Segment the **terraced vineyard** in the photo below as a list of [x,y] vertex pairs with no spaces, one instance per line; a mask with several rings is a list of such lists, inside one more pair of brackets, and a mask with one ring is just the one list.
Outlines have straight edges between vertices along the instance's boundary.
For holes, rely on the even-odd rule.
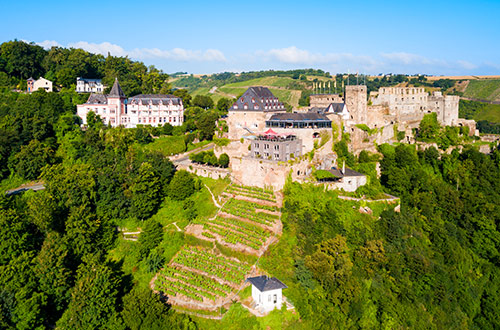
[[[214,310],[219,306],[230,303],[231,294],[238,289],[249,274],[252,266],[236,259],[223,256],[217,248],[210,250],[200,247],[183,247],[172,260],[157,275],[153,284],[154,290],[162,292],[168,295],[174,305],[195,309]],[[247,187],[233,184],[227,187],[223,194],[225,201],[217,216],[211,219],[195,219],[186,229],[186,234],[190,234],[200,239],[216,242],[233,250],[254,255],[261,255],[273,241],[273,237],[281,231],[280,215],[276,196],[273,191],[252,187]]]
[[160,271],[156,278],[154,285],[155,290],[165,293],[172,297],[207,303],[214,303],[217,299],[226,297],[244,280],[246,275],[250,269],[249,265],[223,256],[219,256],[208,250],[196,247],[186,247],[179,252],[168,265]]
[[272,202],[276,202],[276,198],[273,192],[269,190],[264,189],[255,187],[247,187],[239,185],[234,184],[227,187],[226,191],[229,193],[257,199]]
[[214,239],[218,238],[221,240],[230,244],[241,244],[249,247],[255,250],[259,250],[264,243],[269,237],[271,235],[270,231],[246,221],[234,218],[218,217],[213,220],[201,220],[194,222],[197,224],[203,225],[203,230],[202,235],[210,239]]

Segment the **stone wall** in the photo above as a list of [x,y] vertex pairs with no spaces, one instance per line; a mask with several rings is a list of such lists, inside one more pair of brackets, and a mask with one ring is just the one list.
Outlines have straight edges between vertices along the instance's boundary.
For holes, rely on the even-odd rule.
[[249,130],[255,133],[263,132],[265,129],[265,119],[273,113],[269,113],[261,111],[229,111],[227,119],[228,131],[228,138],[234,140],[239,139],[244,136],[250,134]]
[[312,94],[314,95],[310,95],[310,107],[316,107],[325,108],[332,103],[344,103],[344,99],[337,94]]
[[181,164],[177,165],[177,170],[185,170],[196,175],[210,178],[215,179],[222,179],[230,176],[230,171],[227,169],[191,163],[190,165],[185,164]]

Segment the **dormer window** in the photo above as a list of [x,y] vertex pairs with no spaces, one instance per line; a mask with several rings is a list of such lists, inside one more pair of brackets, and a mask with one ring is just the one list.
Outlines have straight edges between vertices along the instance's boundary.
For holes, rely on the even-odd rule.
[[255,99],[253,97],[251,101],[253,102],[251,103],[255,103]]
[[242,103],[244,102],[244,98],[243,97],[240,99]]

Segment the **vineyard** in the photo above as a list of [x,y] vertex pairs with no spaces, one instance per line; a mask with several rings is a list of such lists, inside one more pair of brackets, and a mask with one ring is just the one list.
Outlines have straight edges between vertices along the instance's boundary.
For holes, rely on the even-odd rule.
[[239,195],[243,196],[271,202],[276,202],[276,198],[273,192],[269,190],[264,189],[255,187],[250,187],[233,184],[227,187],[226,192],[231,193],[229,194]]
[[163,292],[172,297],[190,300],[209,304],[213,304],[220,298],[225,298],[245,279],[245,275],[249,272],[251,266],[226,257],[216,255],[211,251],[195,247],[186,247],[179,252],[168,265],[159,272],[154,283],[155,290]]
[[[185,246],[174,257],[167,266],[160,270],[154,281],[154,290],[169,295],[173,304],[187,308],[212,310],[218,306],[230,302],[230,298],[239,288],[251,271],[251,265],[241,262],[236,259],[223,256],[217,248],[210,250],[201,247]],[[256,255],[261,255],[273,241],[272,238],[281,231],[280,212],[275,194],[269,190],[232,184],[227,187],[221,196],[225,196],[223,205],[216,217],[210,219],[202,218],[195,218],[186,229],[186,234],[190,234],[200,239],[217,242],[233,250]]]

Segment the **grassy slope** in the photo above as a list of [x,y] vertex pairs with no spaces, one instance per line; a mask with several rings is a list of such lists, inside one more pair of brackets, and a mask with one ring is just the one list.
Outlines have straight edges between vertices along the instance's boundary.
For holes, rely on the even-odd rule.
[[228,84],[220,87],[213,93],[209,93],[210,88],[200,88],[192,91],[192,96],[201,95],[209,95],[216,102],[223,97],[236,97],[245,92],[250,86],[268,86],[272,93],[282,101],[291,105],[297,107],[301,94],[301,90],[290,90],[286,87],[292,82],[298,82],[298,81],[288,77],[263,77],[240,82]]
[[464,97],[478,99],[494,101],[500,101],[500,79],[489,79],[487,80],[471,80],[468,85],[464,93]]
[[[167,263],[184,244],[184,233],[178,231],[172,224],[174,221],[180,228],[184,228],[189,223],[184,210],[182,201],[174,201],[167,197],[163,202],[158,212],[151,218],[160,222],[164,227],[164,237],[160,246],[164,251],[163,255]],[[141,287],[147,288],[154,274],[147,272],[145,260],[140,261],[139,250],[139,244],[135,241],[128,241],[121,238],[117,240],[114,250],[110,251],[109,257],[113,260],[123,262],[123,268],[126,274],[131,275],[134,281],[138,283]],[[208,218],[214,216],[217,210],[207,189],[204,186],[200,191],[196,192],[191,198],[195,203],[199,216],[203,218]],[[219,195],[229,183],[227,180],[216,180],[200,177],[203,183],[210,187],[215,196]],[[130,231],[134,231],[143,226],[142,222],[129,219],[123,219],[119,227],[125,227]]]
[[488,122],[500,123],[500,105],[488,104],[486,104],[483,110],[474,116],[474,120],[478,121],[483,120],[490,121]]

